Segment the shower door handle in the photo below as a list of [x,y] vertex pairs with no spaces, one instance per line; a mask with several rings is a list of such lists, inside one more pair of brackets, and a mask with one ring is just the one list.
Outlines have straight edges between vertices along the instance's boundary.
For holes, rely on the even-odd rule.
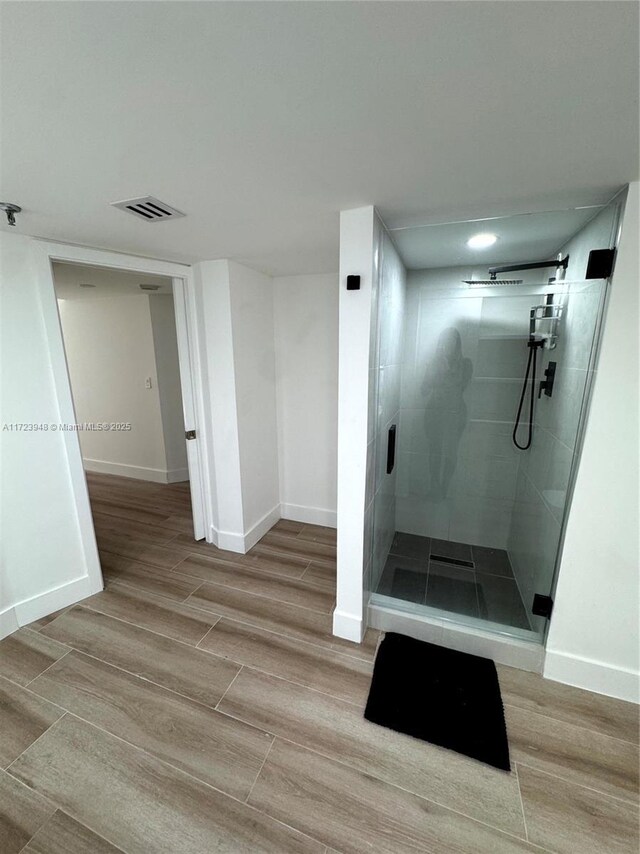
[[396,433],[396,425],[394,424],[389,428],[388,435],[387,456],[386,473],[390,474],[393,470],[395,463],[395,455]]

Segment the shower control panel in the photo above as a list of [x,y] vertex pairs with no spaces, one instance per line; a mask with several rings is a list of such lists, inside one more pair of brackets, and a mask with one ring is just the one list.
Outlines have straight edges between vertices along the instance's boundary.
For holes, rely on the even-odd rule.
[[544,391],[545,396],[551,397],[552,395],[555,378],[557,363],[551,360],[544,372],[545,378],[544,380],[540,381],[538,395],[539,399]]

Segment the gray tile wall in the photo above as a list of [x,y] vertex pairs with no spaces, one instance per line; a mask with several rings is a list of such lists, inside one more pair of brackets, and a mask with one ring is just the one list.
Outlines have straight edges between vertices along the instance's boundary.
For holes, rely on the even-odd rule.
[[[505,549],[509,534],[511,508],[516,493],[518,460],[510,436],[527,357],[526,340],[531,296],[523,296],[512,290],[504,295],[485,297],[461,284],[472,272],[466,268],[452,268],[429,271],[409,271],[402,371],[401,419],[396,524],[399,531]],[[459,339],[458,353],[446,353],[447,340]]]

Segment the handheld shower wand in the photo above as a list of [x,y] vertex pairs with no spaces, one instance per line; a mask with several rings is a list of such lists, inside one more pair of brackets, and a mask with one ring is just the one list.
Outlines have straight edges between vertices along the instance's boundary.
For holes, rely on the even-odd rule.
[[[554,304],[554,294],[547,294],[545,305],[532,307],[530,314],[528,346],[529,354],[524,380],[512,436],[513,443],[519,450],[528,450],[532,443],[533,434],[536,382],[536,370],[537,350],[542,348],[553,349],[555,345],[556,334],[555,327],[562,312],[562,307]],[[530,399],[528,431],[526,444],[522,445],[518,440],[518,432],[530,374],[531,374]],[[555,372],[555,362],[550,362],[545,374],[546,379],[540,383],[539,398],[543,390],[550,398],[552,390]],[[542,334],[536,333],[536,322],[549,318],[554,322],[553,332]]]
[[[529,355],[520,399],[512,435],[512,440],[515,446],[521,450],[526,450],[532,445],[535,401],[536,369],[536,358],[537,350],[543,346],[543,340],[536,338],[534,334],[530,333],[527,345],[529,349]],[[530,401],[528,431],[527,439],[524,445],[520,444],[518,440],[518,431],[530,374],[531,373]]]

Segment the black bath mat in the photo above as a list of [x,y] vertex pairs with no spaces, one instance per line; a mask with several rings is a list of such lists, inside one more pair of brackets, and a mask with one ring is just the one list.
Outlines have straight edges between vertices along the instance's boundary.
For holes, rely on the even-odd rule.
[[458,752],[506,771],[510,771],[509,750],[501,695],[495,664],[491,660],[420,641],[395,633],[387,633],[378,650],[370,691],[364,715],[369,721]]

